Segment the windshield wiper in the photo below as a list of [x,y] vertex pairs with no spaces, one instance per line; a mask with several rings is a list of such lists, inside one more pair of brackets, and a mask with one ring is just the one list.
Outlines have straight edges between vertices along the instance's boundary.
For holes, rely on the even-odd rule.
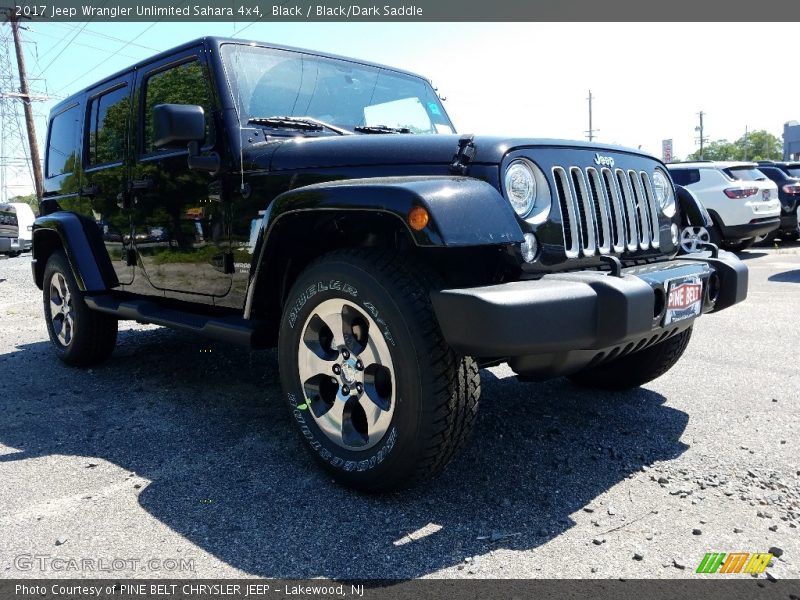
[[396,128],[383,125],[376,125],[372,126],[358,126],[354,127],[354,132],[369,134],[409,134],[414,133],[408,128]]
[[311,117],[274,116],[272,117],[251,117],[248,121],[249,124],[253,124],[276,128],[288,128],[297,129],[305,131],[322,131],[326,129],[338,134],[339,135],[352,135],[351,131],[338,127]]

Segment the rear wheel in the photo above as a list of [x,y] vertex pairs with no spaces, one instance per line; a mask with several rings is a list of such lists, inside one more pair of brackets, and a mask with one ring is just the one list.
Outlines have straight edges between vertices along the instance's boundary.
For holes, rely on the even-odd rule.
[[50,256],[45,269],[43,281],[43,292],[44,310],[50,339],[60,359],[71,366],[90,366],[107,360],[116,344],[118,323],[116,318],[92,310],[87,306],[79,289],[65,255],[60,250]]
[[646,349],[585,370],[574,374],[569,377],[576,384],[587,387],[612,390],[622,390],[638,387],[662,375],[675,365],[683,354],[691,337],[692,327]]
[[426,277],[400,257],[373,252],[341,251],[327,255],[309,266],[296,282],[289,295],[281,325],[279,355],[281,378],[292,415],[307,447],[317,461],[341,483],[366,491],[385,491],[404,487],[440,472],[463,444],[476,414],[480,392],[479,371],[473,358],[456,356],[444,342],[430,302]]

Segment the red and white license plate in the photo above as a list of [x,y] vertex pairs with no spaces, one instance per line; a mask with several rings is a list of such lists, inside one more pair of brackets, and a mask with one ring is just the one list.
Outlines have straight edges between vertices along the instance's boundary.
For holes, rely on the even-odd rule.
[[702,282],[700,278],[696,276],[691,276],[670,281],[668,285],[666,313],[664,319],[664,326],[678,321],[699,316],[701,312],[703,295]]

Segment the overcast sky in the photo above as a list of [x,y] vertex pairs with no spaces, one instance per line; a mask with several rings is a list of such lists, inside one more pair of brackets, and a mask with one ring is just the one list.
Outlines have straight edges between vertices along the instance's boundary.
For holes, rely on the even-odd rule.
[[[330,52],[404,68],[430,77],[446,100],[445,106],[459,131],[514,136],[584,139],[588,124],[588,91],[593,90],[595,139],[641,149],[660,156],[662,139],[672,138],[677,158],[694,151],[699,111],[704,111],[707,138],[735,140],[748,130],[765,129],[780,137],[785,121],[800,120],[800,84],[791,57],[797,54],[797,24],[670,24],[656,23],[595,24],[499,23],[480,24],[432,23],[421,24],[335,23],[160,23],[30,23],[24,33],[30,76],[42,76],[32,87],[63,97],[142,58],[202,35],[231,35]],[[36,104],[38,137],[43,140],[51,101]],[[28,177],[23,173],[16,183],[25,184]]]

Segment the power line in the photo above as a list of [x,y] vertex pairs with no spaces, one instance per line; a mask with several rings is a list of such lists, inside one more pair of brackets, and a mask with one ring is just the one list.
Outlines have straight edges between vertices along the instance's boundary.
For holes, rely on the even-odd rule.
[[75,34],[47,65],[38,73],[39,76],[43,75],[52,65],[74,41],[85,27],[88,25],[88,22],[83,24],[83,25]]
[[115,56],[134,41],[139,38],[161,21],[156,21],[151,24],[136,36],[115,51],[111,53],[109,57],[101,61],[85,72],[68,83],[57,91],[58,92],[64,91],[72,85],[86,76],[94,72],[97,68],[101,66],[109,59]]
[[[112,35],[96,31],[89,29],[85,29],[83,33],[86,35],[91,35],[100,38],[125,43],[126,40]],[[163,50],[142,44],[130,42],[128,45],[144,49],[154,52],[160,52]],[[67,25],[59,23],[51,23],[51,25],[57,25],[67,27]],[[70,27],[74,29],[75,25]]]
[[[83,47],[94,50],[107,53],[111,53],[112,51],[105,48],[84,43],[80,42],[73,42],[73,45]],[[52,39],[63,39],[40,31],[28,28],[30,32],[34,34],[34,35],[48,37]],[[139,57],[123,54],[119,55],[133,60],[138,60]]]

